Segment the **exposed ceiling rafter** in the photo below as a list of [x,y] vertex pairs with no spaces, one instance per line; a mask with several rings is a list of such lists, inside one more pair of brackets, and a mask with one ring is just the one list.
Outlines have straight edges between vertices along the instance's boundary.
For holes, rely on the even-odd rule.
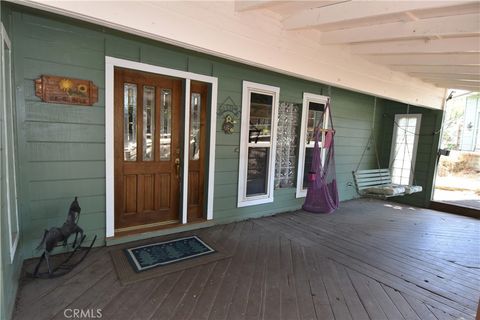
[[239,0],[235,1],[235,11],[240,12],[258,9],[265,8],[282,3],[286,1],[266,0],[260,0],[242,1],[237,1]]
[[416,72],[407,73],[414,77],[419,78],[425,81],[430,82],[437,80],[475,80],[480,81],[480,74],[460,74],[438,73],[426,73]]
[[288,17],[283,21],[284,27],[288,30],[307,28],[319,28],[326,25],[339,24],[351,21],[367,19],[378,18],[395,14],[400,14],[416,10],[432,9],[442,7],[449,7],[463,5],[473,1],[375,1],[369,2],[367,6],[364,1],[350,1],[331,6],[310,9],[299,12]]
[[356,54],[386,54],[419,53],[449,53],[472,52],[480,52],[480,42],[477,37],[462,37],[458,38],[432,39],[394,41],[384,42],[379,42],[355,44],[351,44],[351,51]]
[[428,53],[424,54],[402,54],[380,55],[372,55],[367,58],[378,63],[390,65],[443,65],[447,66],[452,65],[480,65],[480,55],[477,53],[436,54],[431,54]]
[[424,38],[440,36],[467,36],[480,34],[480,14],[465,14],[467,15],[451,16],[427,19],[423,20],[403,22],[397,22],[378,25],[368,26],[346,29],[324,32],[322,34],[321,40],[323,44],[340,44],[379,41],[383,41],[399,39],[405,39]]

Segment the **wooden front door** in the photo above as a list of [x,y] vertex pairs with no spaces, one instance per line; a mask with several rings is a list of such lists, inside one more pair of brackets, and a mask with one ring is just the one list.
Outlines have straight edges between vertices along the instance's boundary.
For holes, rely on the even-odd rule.
[[115,84],[114,100],[115,138],[115,226],[116,232],[125,232],[159,226],[179,222],[181,151],[180,120],[182,107],[181,103],[182,89],[182,80],[170,78],[143,72],[115,68],[114,80]]

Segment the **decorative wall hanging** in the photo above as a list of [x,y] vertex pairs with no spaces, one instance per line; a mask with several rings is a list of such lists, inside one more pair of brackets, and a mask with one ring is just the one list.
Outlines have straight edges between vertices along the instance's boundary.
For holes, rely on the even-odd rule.
[[297,104],[285,102],[281,102],[279,106],[279,111],[277,135],[276,163],[275,168],[275,188],[291,188],[295,186],[295,178],[297,158],[297,143],[298,145],[297,129],[299,118],[299,111],[301,108],[301,104]]
[[236,121],[235,118],[239,116],[240,113],[240,109],[229,95],[219,106],[217,110],[217,116],[222,117],[224,120],[222,125],[222,129],[225,134],[233,134]]
[[69,78],[57,76],[52,76],[42,75],[40,78],[35,80],[35,95],[40,98],[45,102],[65,104],[84,105],[92,105],[98,101],[98,88],[94,85],[92,81]]
[[233,134],[234,132],[234,127],[236,122],[237,121],[233,120],[233,116],[229,114],[227,114],[224,119],[223,125],[222,126],[222,130],[223,130],[225,134]]

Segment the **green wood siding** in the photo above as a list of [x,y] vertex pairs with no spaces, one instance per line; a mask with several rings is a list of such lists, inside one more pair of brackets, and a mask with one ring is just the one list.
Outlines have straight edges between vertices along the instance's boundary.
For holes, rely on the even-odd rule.
[[[23,249],[26,258],[40,254],[33,249],[38,243],[44,229],[63,223],[68,207],[74,196],[78,196],[82,209],[80,224],[90,237],[98,235],[97,245],[104,244],[105,228],[105,137],[104,119],[105,87],[104,63],[105,55],[218,77],[218,104],[230,97],[237,106],[241,106],[242,81],[246,80],[280,87],[280,101],[302,103],[303,92],[307,92],[328,95],[328,86],[299,79],[182,49],[77,21],[16,6],[10,5],[13,20],[12,35],[14,46],[16,93],[16,104],[20,166]],[[336,159],[339,191],[341,200],[353,199],[357,196],[352,184],[352,172],[356,167],[375,123],[377,141],[380,141],[388,102],[379,99],[374,113],[374,97],[337,88],[330,88],[336,131]],[[218,117],[215,174],[214,218],[216,222],[226,222],[291,210],[300,209],[303,199],[295,199],[295,188],[275,190],[273,203],[236,209],[238,176],[239,118],[233,135],[225,135],[221,130],[223,117]],[[34,94],[33,80],[44,74],[59,75],[92,80],[99,88],[99,102],[90,107],[42,103]],[[373,148],[367,151],[360,168],[375,168],[376,162]]]

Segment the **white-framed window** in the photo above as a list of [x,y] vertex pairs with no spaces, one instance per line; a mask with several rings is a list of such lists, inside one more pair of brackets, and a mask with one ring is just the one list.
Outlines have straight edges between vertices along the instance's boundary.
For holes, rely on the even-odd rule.
[[390,156],[390,167],[393,184],[408,185],[412,184],[414,174],[418,142],[421,120],[421,114],[397,114],[395,117],[391,151]]
[[[314,128],[318,125],[323,129],[327,129],[329,124],[328,121],[329,117],[326,105],[329,98],[330,97],[321,95],[308,93],[304,93],[302,109],[300,139],[297,179],[296,197],[298,198],[306,196],[308,183],[308,174],[310,170],[315,139],[314,135]],[[320,136],[320,142],[322,165],[325,160],[325,151],[323,147],[323,143],[325,136],[324,130]]]
[[280,89],[277,87],[245,81],[243,83],[240,152],[238,194],[238,207],[241,207],[266,203],[273,202],[274,179],[275,167],[276,145],[278,110]]
[[2,199],[1,203],[5,203],[5,208],[7,210],[10,254],[11,262],[13,262],[19,238],[19,227],[17,201],[15,166],[14,132],[13,99],[11,47],[11,43],[3,24],[1,24],[1,59],[2,69],[1,80],[3,96],[1,101],[2,109],[1,108],[3,122],[0,127],[2,131],[0,135],[2,154],[1,165]]

